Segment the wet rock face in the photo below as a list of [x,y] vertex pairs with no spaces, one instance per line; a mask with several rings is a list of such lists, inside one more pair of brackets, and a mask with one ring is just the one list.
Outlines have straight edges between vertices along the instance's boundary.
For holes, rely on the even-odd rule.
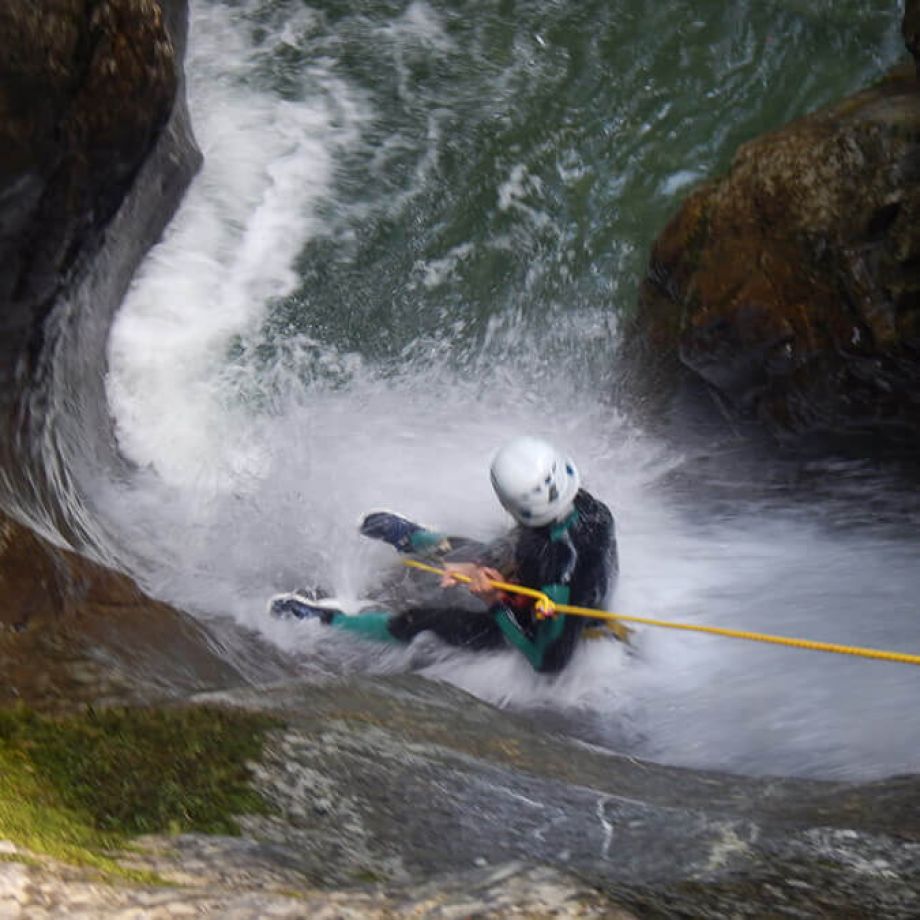
[[15,345],[41,330],[36,320],[48,310],[82,256],[92,253],[101,231],[122,200],[127,187],[171,111],[178,81],[174,46],[166,30],[160,5],[154,0],[11,0],[0,7],[0,294],[6,346]]
[[[20,701],[45,710],[61,710],[88,704],[145,703],[183,696],[198,690],[244,683],[239,671],[220,657],[204,629],[168,605],[149,599],[129,578],[48,543],[27,528],[0,514],[0,706]],[[281,666],[280,657],[265,653],[272,660],[265,677],[276,678]]]
[[627,338],[628,351],[654,386],[673,379],[680,365],[693,371],[738,410],[759,419],[779,434],[873,432],[913,440],[920,431],[920,87],[911,68],[902,68],[869,90],[742,146],[727,176],[695,190],[653,247],[649,274],[641,289],[639,311]]
[[[126,577],[48,542],[18,522],[39,521],[41,531],[83,548],[89,544],[66,517],[81,501],[66,474],[68,442],[93,453],[79,459],[99,470],[113,452],[102,382],[107,326],[140,259],[162,232],[201,161],[190,132],[181,85],[187,13],[186,0],[3,0],[0,11],[0,510],[0,559],[0,701],[22,699],[47,708],[97,700],[141,701],[240,679],[219,660],[205,632],[171,608],[150,600]],[[48,455],[64,468],[46,474]]]
[[737,920],[741,918],[875,918],[915,920],[920,879],[920,837],[916,777],[902,777],[861,786],[770,777],[746,778],[643,763],[572,742],[450,687],[406,676],[308,685],[293,682],[200,696],[199,702],[256,709],[274,717],[261,756],[252,766],[253,784],[272,806],[261,814],[239,816],[242,836],[164,835],[144,837],[112,856],[124,870],[154,872],[160,885],[107,885],[0,838],[0,907],[24,916],[167,917],[202,914],[238,917],[446,918],[481,917]]
[[917,65],[918,77],[920,77],[920,0],[906,0],[904,17],[902,23],[902,32],[907,46],[914,58]]
[[[344,888],[367,879],[395,887],[463,877],[471,895],[478,889],[464,873],[498,870],[519,860],[580,878],[612,898],[603,916],[617,917],[616,905],[642,918],[915,917],[920,872],[915,778],[901,778],[863,786],[696,772],[636,761],[581,746],[471,698],[460,691],[409,676],[308,687],[292,685],[221,695],[217,699],[274,709],[287,723],[269,742],[254,775],[257,786],[277,808],[272,815],[244,819],[245,834],[270,853],[288,852],[287,865],[315,883]],[[558,916],[551,911],[519,901],[526,916]]]
[[179,871],[161,859],[153,864],[167,867],[160,885],[102,886],[87,872],[80,873],[47,859],[37,863],[33,854],[12,852],[0,867],[0,915],[44,920],[79,915],[104,920],[133,916],[153,920],[171,920],[179,916],[211,916],[244,920],[324,918],[339,920],[391,920],[402,917],[423,918],[473,918],[499,920],[518,916],[531,920],[637,920],[636,915],[619,907],[616,902],[578,878],[555,870],[515,864],[463,873],[433,883],[410,885],[395,889],[364,886],[330,890],[304,884],[304,879],[293,872],[269,865],[251,845],[234,846],[233,838],[221,838],[210,846],[199,840],[186,840],[169,855],[185,857],[187,864]]
[[[113,469],[117,463],[103,388],[106,338],[110,321],[141,259],[171,218],[202,159],[190,130],[184,97],[182,64],[187,26],[187,0],[8,0],[0,6],[0,432],[0,507],[47,533],[58,532],[74,547],[92,544],[73,523],[86,515],[74,510],[82,502],[76,488],[65,481],[74,462]],[[48,471],[56,463],[65,468],[56,475]]]

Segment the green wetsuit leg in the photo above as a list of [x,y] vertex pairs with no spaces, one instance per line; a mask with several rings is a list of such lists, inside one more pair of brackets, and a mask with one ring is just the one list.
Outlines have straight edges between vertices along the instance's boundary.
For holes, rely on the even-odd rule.
[[328,624],[343,631],[351,632],[372,640],[400,644],[404,644],[391,633],[388,626],[391,615],[388,611],[365,611],[355,615],[348,615],[341,613],[335,613]]

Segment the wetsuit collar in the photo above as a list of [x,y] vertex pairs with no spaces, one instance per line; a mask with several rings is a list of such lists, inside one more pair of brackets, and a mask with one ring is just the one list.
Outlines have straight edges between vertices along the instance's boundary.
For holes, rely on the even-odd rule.
[[572,511],[561,521],[554,523],[550,528],[550,540],[554,542],[561,540],[572,525],[573,526],[579,519],[578,511],[573,507]]

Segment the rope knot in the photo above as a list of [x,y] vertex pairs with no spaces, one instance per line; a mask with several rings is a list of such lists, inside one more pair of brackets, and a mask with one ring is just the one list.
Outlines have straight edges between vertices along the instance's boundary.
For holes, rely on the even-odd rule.
[[534,607],[535,616],[539,620],[555,617],[557,611],[556,606],[552,600],[544,594],[536,599]]

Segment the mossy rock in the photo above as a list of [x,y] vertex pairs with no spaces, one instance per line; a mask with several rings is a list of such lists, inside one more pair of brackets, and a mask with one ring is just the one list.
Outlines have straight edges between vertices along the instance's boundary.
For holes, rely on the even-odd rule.
[[0,710],[0,836],[30,851],[123,874],[108,855],[125,846],[133,835],[152,833],[182,833],[239,834],[236,815],[268,813],[269,806],[250,785],[250,764],[260,757],[266,732],[277,723],[263,715],[214,706],[201,707],[86,710],[73,716],[47,716],[22,706]]
[[631,370],[639,397],[667,396],[691,375],[717,393],[719,406],[754,420],[786,441],[816,434],[856,439],[868,436],[915,445],[920,429],[920,221],[920,86],[911,67],[898,68],[873,87],[741,146],[727,174],[694,190],[654,244],[647,276],[641,288],[638,311],[624,330],[623,360]]

